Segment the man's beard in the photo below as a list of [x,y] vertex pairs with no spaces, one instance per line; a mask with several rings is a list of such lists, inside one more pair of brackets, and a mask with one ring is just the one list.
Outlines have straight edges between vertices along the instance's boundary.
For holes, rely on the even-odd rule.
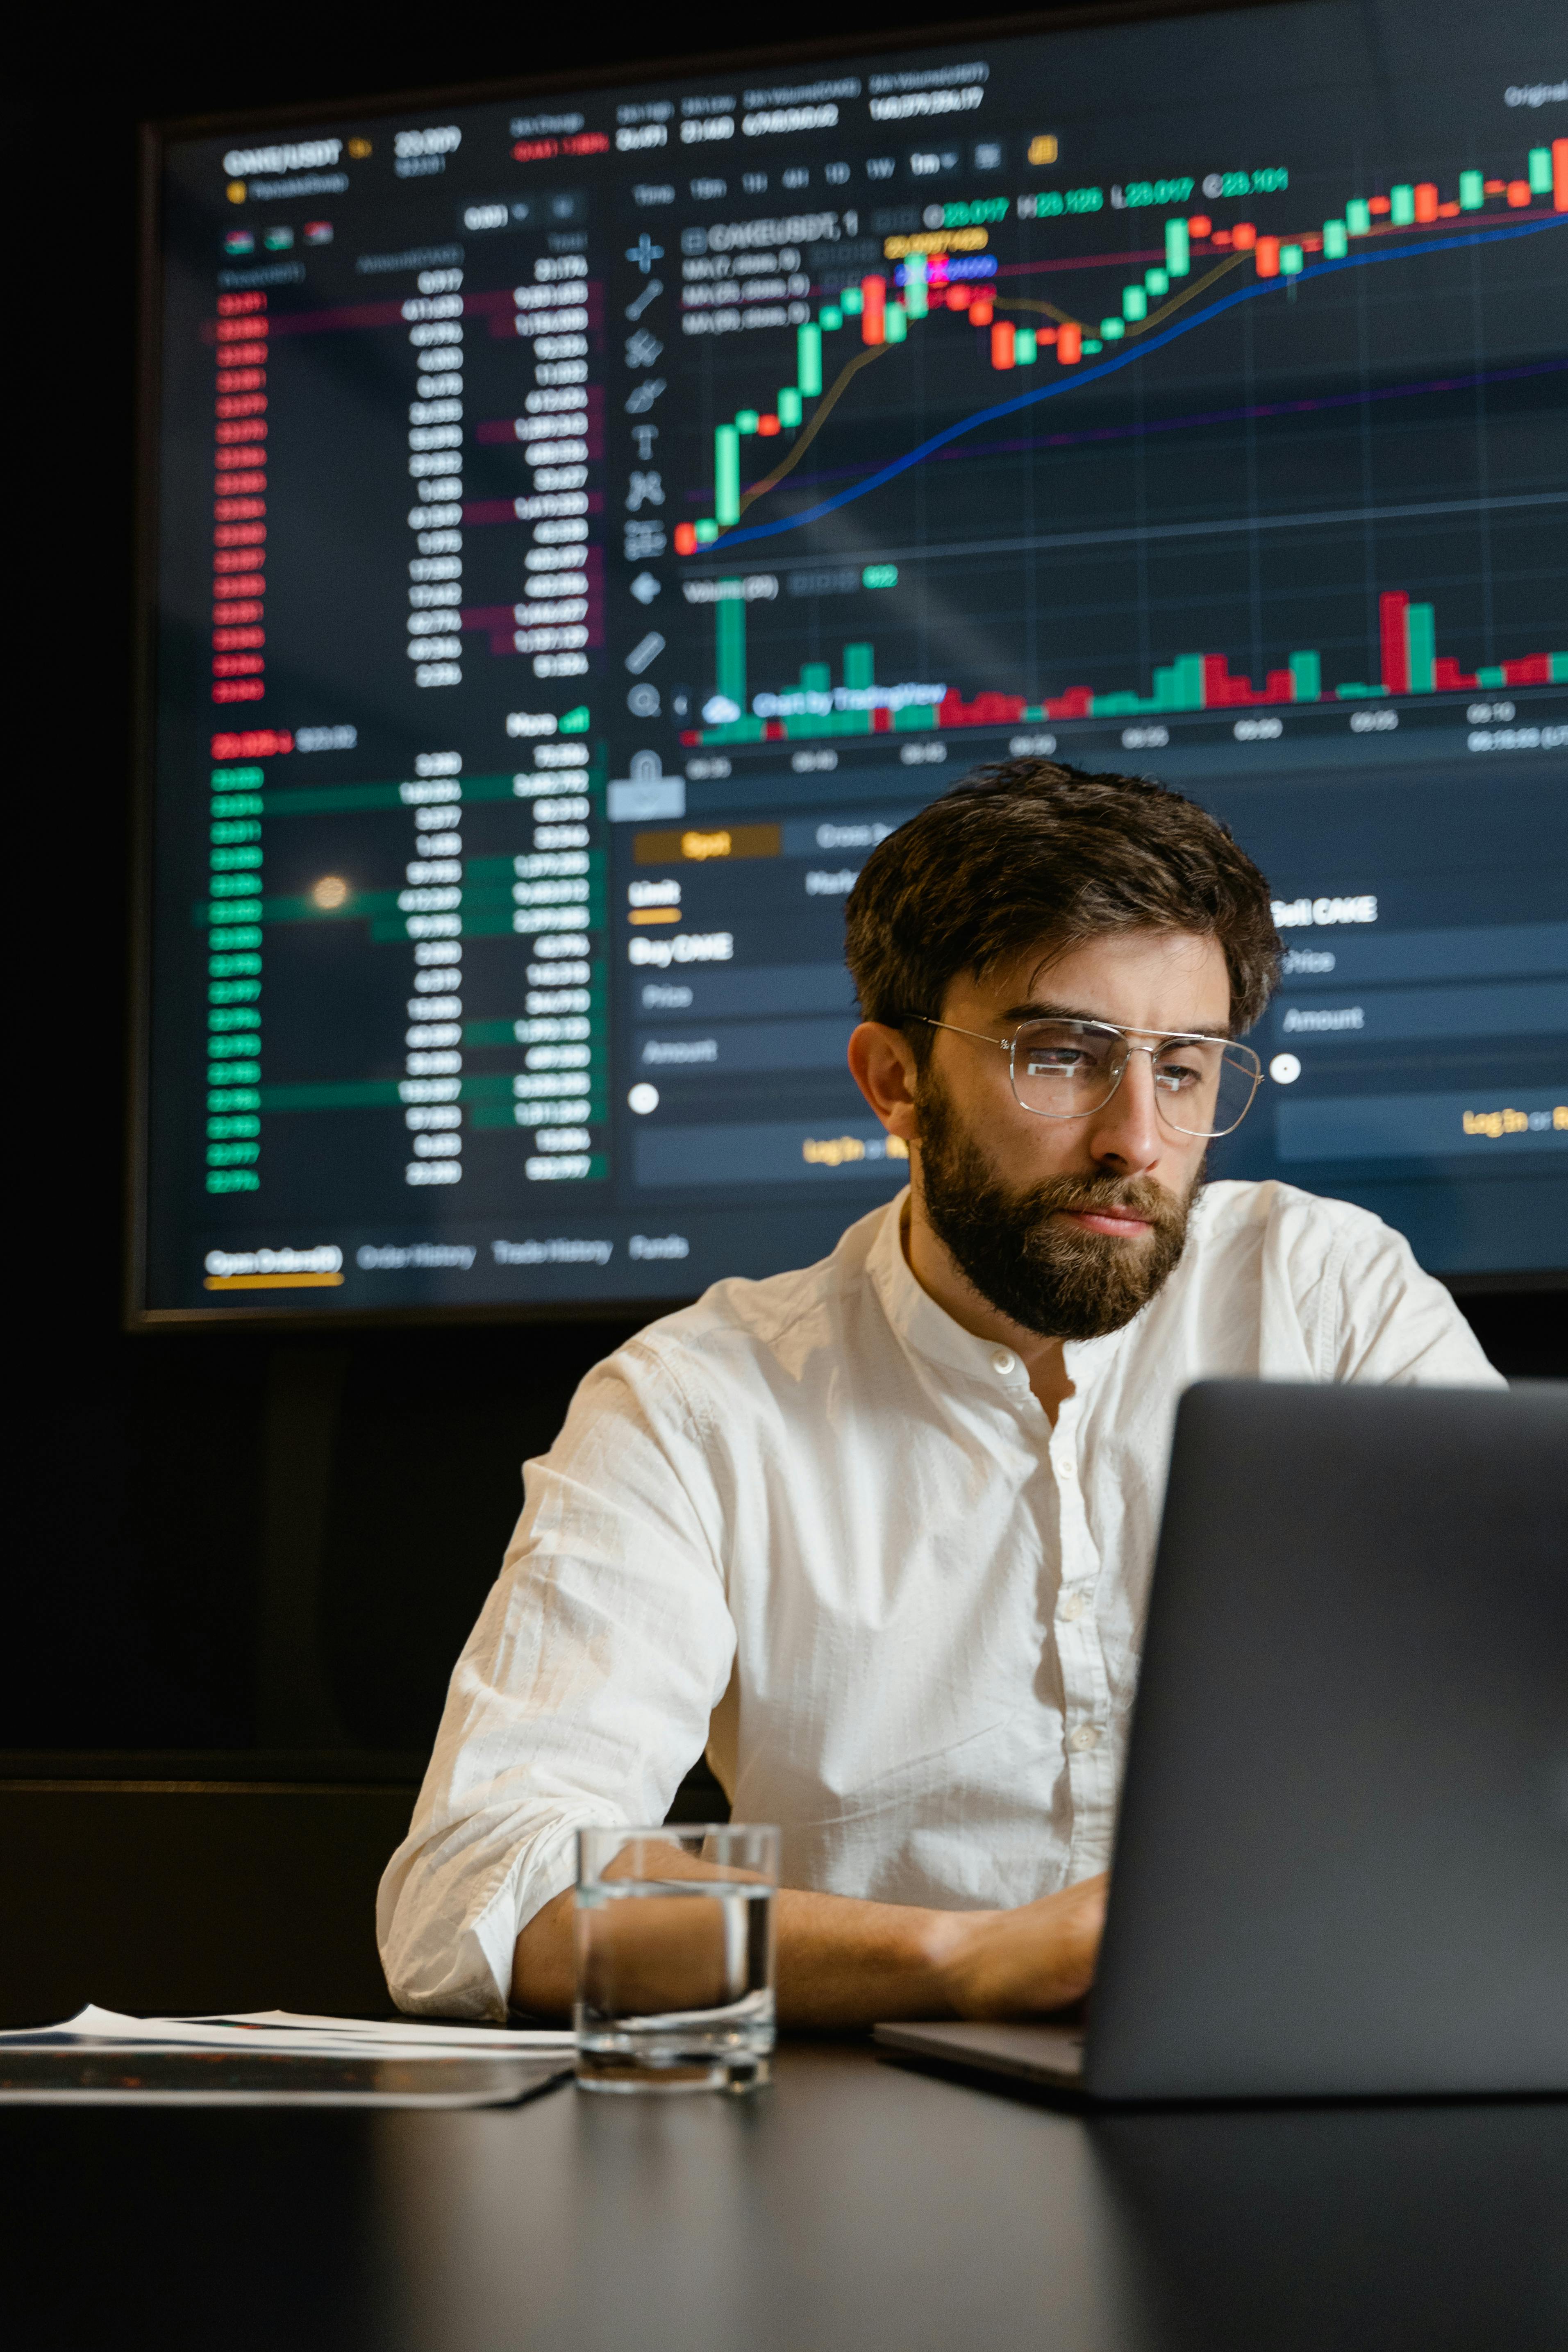
[[[1015,1192],[999,1181],[946,1091],[928,1074],[920,1091],[920,1179],[926,1216],[963,1276],[983,1299],[1023,1329],[1067,1341],[1102,1337],[1124,1327],[1162,1287],[1182,1256],[1192,1204],[1204,1178],[1202,1167],[1182,1199],[1145,1177],[1061,1176]],[[1061,1212],[1126,1213],[1150,1222],[1148,1238],[1122,1240],[1058,1222]]]

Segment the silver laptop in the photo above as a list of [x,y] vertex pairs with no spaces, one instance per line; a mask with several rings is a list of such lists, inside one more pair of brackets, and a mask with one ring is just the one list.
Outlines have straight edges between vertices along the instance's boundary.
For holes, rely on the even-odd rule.
[[1568,2092],[1568,1384],[1537,1383],[1512,1391],[1216,1382],[1198,1384],[1180,1403],[1114,1858],[1107,1929],[1087,2024],[885,2024],[874,2030],[888,2053],[1126,2101]]

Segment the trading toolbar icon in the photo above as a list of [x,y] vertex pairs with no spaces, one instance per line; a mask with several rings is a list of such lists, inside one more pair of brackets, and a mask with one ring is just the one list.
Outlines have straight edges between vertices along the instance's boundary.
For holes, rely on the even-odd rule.
[[625,666],[635,677],[646,671],[666,648],[667,639],[657,631],[649,631],[626,657]]

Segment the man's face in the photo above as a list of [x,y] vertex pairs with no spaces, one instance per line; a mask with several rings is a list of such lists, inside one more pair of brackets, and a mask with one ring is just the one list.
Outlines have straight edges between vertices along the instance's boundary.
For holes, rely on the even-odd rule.
[[1184,933],[1139,932],[1100,939],[1054,958],[1042,948],[981,981],[966,973],[950,986],[942,1019],[981,1037],[940,1030],[918,1088],[914,1174],[928,1223],[972,1288],[1022,1328],[1061,1339],[1096,1337],[1124,1326],[1160,1287],[1181,1256],[1190,1207],[1203,1176],[1205,1140],[1176,1132],[1161,1118],[1150,1058],[1134,1051],[1109,1103],[1083,1118],[1049,1119],[1023,1109],[1011,1090],[1006,1053],[981,1040],[1008,1038],[1026,1020],[1067,1014],[1112,1024],[1143,1045],[1157,1032],[1226,1033],[1229,1020],[1229,983],[1223,951],[1213,940]]

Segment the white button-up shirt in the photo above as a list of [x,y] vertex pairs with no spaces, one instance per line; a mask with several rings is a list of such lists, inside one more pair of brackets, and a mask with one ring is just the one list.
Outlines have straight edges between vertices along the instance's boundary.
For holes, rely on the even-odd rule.
[[1065,1349],[1072,1391],[1051,1425],[1014,1352],[964,1330],[916,1284],[901,1247],[902,1197],[855,1223],[827,1260],[765,1281],[723,1281],[690,1307],[651,1325],[588,1375],[549,1454],[525,1465],[525,1506],[496,1585],[460,1659],[412,1827],[382,1882],[377,1923],[387,1979],[401,2007],[499,2019],[504,2012],[517,1933],[574,1875],[574,1833],[580,1825],[658,1822],[703,1748],[739,1818],[783,1827],[783,1884],[887,1901],[961,1908],[1019,1905],[1108,1864],[1176,1401],[1201,1376],[1489,1385],[1500,1382],[1446,1290],[1418,1268],[1406,1243],[1366,1212],[1279,1184],[1226,1181],[1199,1197],[1183,1260],[1158,1296],[1120,1333]]

